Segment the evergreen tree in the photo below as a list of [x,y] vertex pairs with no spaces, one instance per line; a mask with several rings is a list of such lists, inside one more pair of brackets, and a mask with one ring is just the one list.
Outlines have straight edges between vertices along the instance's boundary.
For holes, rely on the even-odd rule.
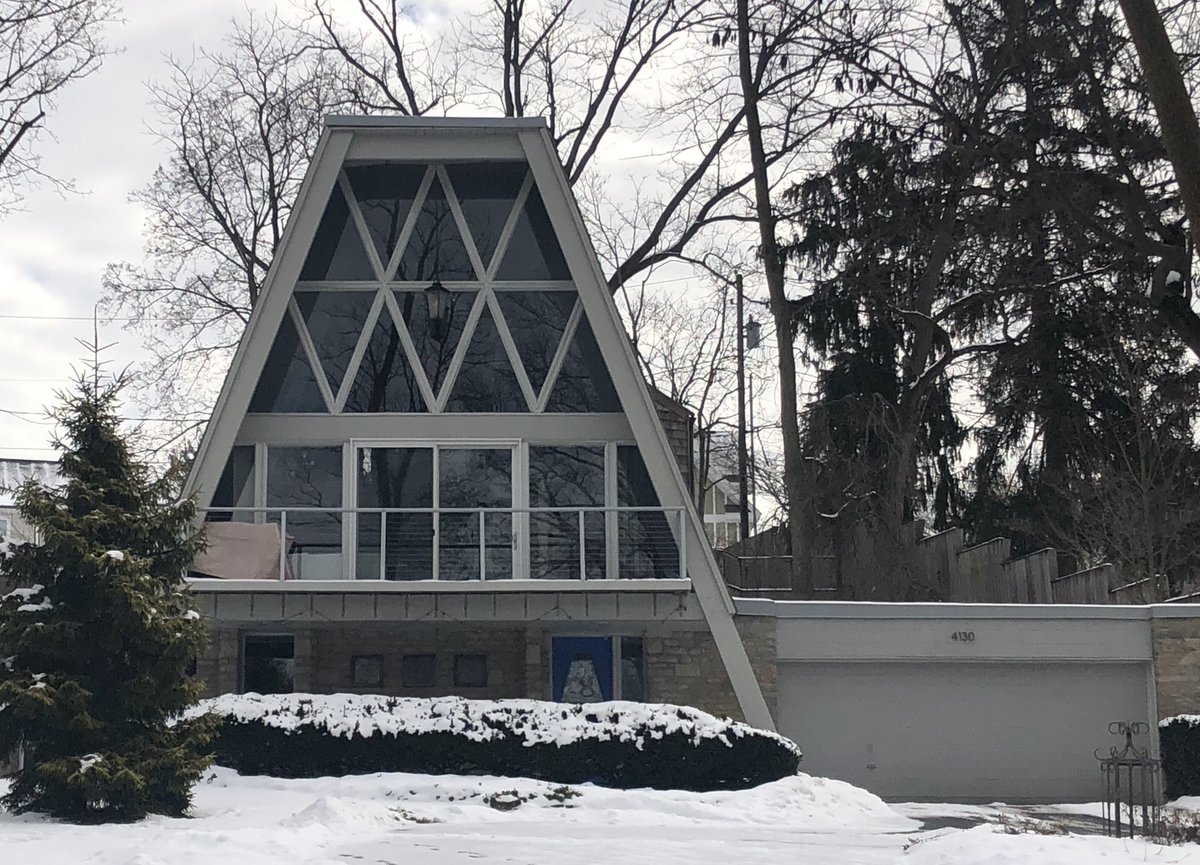
[[205,629],[181,580],[185,569],[203,542],[193,523],[194,505],[169,495],[169,480],[157,479],[134,458],[120,430],[117,406],[123,380],[102,381],[97,364],[63,399],[57,418],[65,432],[58,441],[62,486],[51,489],[31,481],[18,490],[17,507],[42,541],[8,546],[0,557],[0,578],[22,587],[0,599],[0,754],[22,746],[25,767],[16,774],[3,804],[16,813],[32,811],[78,822],[128,821],[153,813],[179,816],[189,808],[191,787],[210,761],[203,751],[211,730],[207,719],[172,724],[172,719],[197,699],[200,683],[188,679],[185,671],[206,641]]

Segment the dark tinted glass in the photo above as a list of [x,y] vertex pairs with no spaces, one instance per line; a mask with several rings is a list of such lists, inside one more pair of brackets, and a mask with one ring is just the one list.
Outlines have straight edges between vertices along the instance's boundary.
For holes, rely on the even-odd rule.
[[572,292],[498,291],[496,297],[535,393],[540,392],[576,301],[576,295]]
[[501,340],[489,307],[485,306],[477,324],[461,368],[453,385],[446,410],[452,412],[523,412],[529,409]]
[[468,227],[485,268],[489,266],[504,226],[510,215],[518,193],[528,170],[524,163],[493,162],[448,165],[447,171],[455,193],[462,208]]
[[535,187],[530,193],[522,212],[517,221],[514,232],[496,275],[498,280],[568,280],[570,276],[562,251],[541,197]]
[[414,202],[417,191],[426,170],[424,165],[388,163],[348,167],[346,173],[378,255],[385,268],[393,253],[401,230]]
[[621,406],[604,359],[585,315],[580,320],[546,406],[546,412],[619,412]]
[[300,341],[289,310],[284,316],[250,402],[249,411],[273,413],[318,412],[325,413],[327,409],[315,376]]
[[385,306],[380,313],[348,394],[344,409],[349,412],[426,412],[427,408],[390,312]]
[[423,292],[399,291],[395,293],[399,310],[413,340],[416,352],[421,361],[435,397],[439,395],[456,349],[460,341],[472,306],[478,296],[478,292],[450,292],[443,322],[437,330],[431,326],[428,301]]
[[295,300],[311,337],[332,392],[336,395],[341,385],[360,335],[366,323],[375,296],[374,292],[349,292],[326,291],[322,292],[296,292]]
[[444,281],[477,279],[463,243],[462,237],[440,182],[435,178],[417,218],[412,234],[402,258],[396,279],[402,281],[422,281],[438,279]]
[[402,686],[406,688],[430,688],[436,686],[436,656],[432,654],[403,655],[401,666]]
[[339,186],[335,185],[301,272],[300,279],[306,281],[337,280],[372,280],[376,278],[368,260],[358,231],[351,218],[345,198]]

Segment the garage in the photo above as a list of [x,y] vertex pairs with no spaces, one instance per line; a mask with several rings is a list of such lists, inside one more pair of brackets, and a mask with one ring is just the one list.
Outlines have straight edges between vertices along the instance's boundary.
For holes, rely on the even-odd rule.
[[[1045,802],[1098,801],[1102,791],[1095,749],[1118,743],[1108,731],[1110,721],[1155,719],[1147,608],[925,604],[834,604],[756,601],[738,602],[739,612],[772,610],[777,618],[777,722],[780,732],[799,742],[805,753],[803,771],[843,779],[893,800]],[[1157,742],[1148,736],[1139,743],[1156,749]]]

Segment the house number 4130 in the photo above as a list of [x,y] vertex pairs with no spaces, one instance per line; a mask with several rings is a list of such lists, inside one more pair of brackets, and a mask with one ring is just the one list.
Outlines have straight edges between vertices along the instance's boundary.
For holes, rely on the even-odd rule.
[[974,642],[976,638],[976,635],[974,631],[956,631],[951,634],[951,640],[958,642]]

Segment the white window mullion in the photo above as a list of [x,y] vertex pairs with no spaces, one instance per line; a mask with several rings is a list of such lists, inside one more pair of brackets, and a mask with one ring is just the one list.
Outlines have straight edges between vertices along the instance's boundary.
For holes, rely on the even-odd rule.
[[434,177],[434,166],[428,166],[413,201],[410,211],[407,216],[397,239],[397,244],[386,267],[385,281],[392,281],[395,275],[408,244],[410,237],[426,199]]
[[497,246],[487,270],[487,280],[492,281],[507,250],[517,224],[533,185],[533,174],[528,171],[517,195],[512,208],[497,242]]
[[318,387],[326,406],[326,410],[331,413],[335,412],[336,398],[332,392],[315,346],[294,296],[289,299],[288,310]]
[[433,532],[432,543],[432,578],[436,580],[440,579],[440,510],[440,445],[431,445],[432,453],[432,491],[433,511],[431,523]]
[[463,240],[464,245],[477,277],[486,285],[486,269],[480,258],[479,254],[446,169],[443,165],[437,165],[437,171],[446,199]]
[[564,332],[548,370],[535,410],[538,414],[544,412],[554,385],[564,363],[584,312],[581,300],[577,299],[575,304],[564,328]]
[[384,267],[379,258],[373,237],[371,235],[348,178],[343,170],[339,175],[338,183],[346,200],[350,214],[359,234],[373,272],[378,280],[382,281],[384,277]]
[[439,413],[444,411],[455,382],[463,363],[469,344],[473,338],[476,327],[486,301],[486,290],[481,290],[476,297],[463,328],[459,344],[452,359],[442,386],[441,393],[437,395],[435,411]]
[[512,336],[493,291],[489,288],[484,288],[488,303],[503,346],[512,366],[530,411],[537,411],[538,398],[533,389]]
[[357,449],[354,442],[350,441],[343,445],[342,520],[342,559],[343,579],[357,579],[357,514],[352,509],[357,507],[358,501],[357,491],[358,463]]
[[606,510],[604,515],[606,547],[606,579],[616,579],[619,575],[618,539],[619,535],[618,516],[612,509],[617,507],[619,499],[617,444],[613,442],[605,442],[605,502]]
[[385,288],[385,303],[391,316],[419,389],[426,403],[427,407],[431,412],[435,410],[436,398],[427,379],[424,368],[393,293]]
[[[255,453],[255,468],[254,487],[252,503],[254,507],[261,508],[266,506],[267,475],[267,445],[261,441],[254,445]],[[254,512],[251,517],[254,523],[264,523],[266,516],[265,512]]]
[[343,411],[345,404],[358,372],[359,367],[375,328],[384,302],[384,295],[387,290],[382,288],[378,291],[366,318],[363,329],[347,366],[335,403],[334,412],[339,414]]

